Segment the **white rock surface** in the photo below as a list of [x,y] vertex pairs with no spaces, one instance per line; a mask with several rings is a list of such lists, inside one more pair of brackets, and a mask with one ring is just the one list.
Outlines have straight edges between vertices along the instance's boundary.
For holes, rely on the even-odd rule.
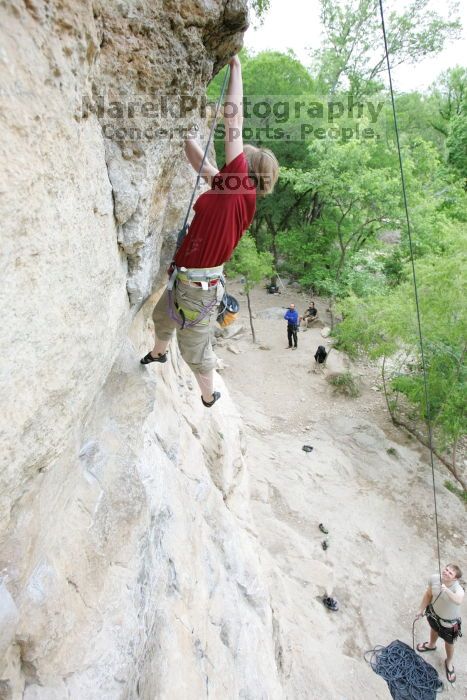
[[[370,389],[380,370],[370,364],[355,366],[365,371],[361,395],[354,399],[335,395],[322,372],[308,372],[316,347],[323,342],[318,328],[299,336],[297,352],[291,353],[285,347],[283,322],[258,318],[257,333],[268,337],[272,352],[261,353],[247,336],[242,354],[234,358],[223,377],[244,419],[252,511],[261,552],[261,564],[270,591],[277,664],[280,669],[284,700],[388,700],[388,685],[370,669],[364,658],[365,651],[398,639],[412,645],[412,623],[430,572],[437,570],[432,481],[428,452],[391,424],[382,397]],[[443,486],[447,473],[436,464],[435,472],[442,561],[465,562],[465,504]],[[457,642],[455,654],[459,694],[465,693],[466,647]],[[259,287],[251,292],[251,304],[257,312],[268,307],[268,299]],[[429,659],[443,680],[445,676],[443,647]],[[339,613],[327,611],[322,604],[323,593],[339,599]],[[425,619],[415,625],[415,642],[424,642],[429,629]],[[239,320],[246,322],[248,311],[242,306]],[[330,530],[327,537],[319,530],[320,521]],[[324,552],[320,543],[326,537],[330,547]],[[302,450],[304,443],[314,447],[310,454]],[[220,348],[219,355],[226,357],[228,348]],[[339,359],[339,353],[333,349],[329,356]],[[283,303],[294,301],[291,291]],[[340,359],[345,368],[346,357]]]
[[17,607],[4,582],[0,582],[0,658],[5,654],[9,646],[12,642],[15,636],[17,624],[19,620],[19,615]]
[[[153,289],[159,289],[194,178],[182,163],[181,138],[128,136],[128,129],[147,126],[142,116],[109,116],[110,102],[128,105],[135,95],[201,93],[212,75],[239,46],[246,23],[245,3],[196,0],[172,4],[143,0],[112,3],[63,0],[15,0],[0,7],[1,160],[0,213],[3,223],[0,289],[3,319],[0,337],[2,414],[0,429],[0,571],[9,583],[0,589],[0,698],[7,700],[98,700],[214,697],[281,698],[281,690],[275,653],[273,616],[250,515],[240,419],[222,384],[222,410],[205,411],[187,369],[173,348],[168,366],[143,368],[138,361],[152,341],[149,318],[154,299],[136,313]],[[166,128],[186,126],[194,115],[159,119]]]
[[328,354],[325,365],[325,371],[327,376],[338,376],[350,371],[351,364],[347,356],[342,352],[333,348],[327,347]]
[[[182,388],[188,372],[173,351],[169,367],[142,368],[137,361],[148,341],[143,341],[139,353],[130,342],[125,345],[73,446],[44,476],[39,495],[27,505],[22,537],[36,540],[34,557],[18,585],[16,598],[21,618],[16,634],[28,688],[26,697],[48,698],[61,677],[71,698],[136,697],[136,685],[142,697],[203,697],[207,684],[214,697],[233,696],[259,697],[265,688],[271,697],[280,697],[274,658],[271,610],[267,590],[261,576],[255,543],[248,531],[251,525],[248,507],[248,483],[241,448],[242,439],[235,410],[223,389],[223,407],[207,421],[198,394]],[[142,323],[138,317],[132,332],[136,340]],[[53,502],[53,511],[43,506]]]

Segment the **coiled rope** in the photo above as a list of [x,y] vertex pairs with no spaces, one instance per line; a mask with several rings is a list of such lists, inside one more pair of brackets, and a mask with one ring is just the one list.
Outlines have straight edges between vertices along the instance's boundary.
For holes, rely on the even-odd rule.
[[435,700],[437,694],[442,690],[443,686],[436,669],[419,656],[411,647],[398,639],[385,647],[379,646],[365,653],[365,659],[371,666],[374,672],[387,682],[393,700]]

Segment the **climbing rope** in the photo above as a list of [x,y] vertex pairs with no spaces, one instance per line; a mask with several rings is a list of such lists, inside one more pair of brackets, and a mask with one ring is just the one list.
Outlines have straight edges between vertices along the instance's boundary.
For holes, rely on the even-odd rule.
[[[380,676],[387,682],[393,700],[435,700],[437,693],[444,688],[436,669],[415,653],[415,624],[418,618],[415,618],[412,625],[412,647],[396,639],[386,647],[378,646],[364,654],[364,658],[371,666],[374,672]],[[379,0],[379,4],[383,37],[396,139],[400,173],[413,279],[419,342],[423,375],[424,394],[426,407],[426,419],[429,441],[435,520],[439,577],[441,582],[441,563],[439,529],[435,478],[431,415],[419,300],[409,212],[397,118],[383,7],[383,1]]]
[[207,142],[204,151],[200,167],[197,174],[197,178],[187,209],[183,225],[179,232],[177,239],[176,250],[178,251],[187,232],[187,225],[190,212],[199,184],[201,178],[201,174],[216,125],[219,111],[225,90],[230,71],[227,69],[225,73],[223,82],[217,103],[214,118],[210,130]]
[[419,656],[415,652],[410,646],[399,640],[395,640],[386,647],[378,646],[364,654],[365,659],[371,666],[374,672],[387,682],[393,700],[435,700],[436,694],[442,690],[443,685],[435,668]]
[[427,375],[422,330],[418,291],[415,266],[409,213],[399,134],[391,72],[383,7],[383,1],[379,0],[382,29],[384,41],[385,53],[389,83],[398,155],[403,198],[406,220],[413,280],[416,309],[418,332],[422,366],[423,377],[424,393],[426,408],[426,421],[428,433],[431,467],[437,547],[438,568],[441,582],[441,567],[440,544],[437,501],[435,480],[434,455],[431,414],[429,396]]
[[[195,183],[187,209],[182,227],[178,233],[174,257],[180,248],[187,233],[188,227],[188,220],[193,202],[200,182],[202,171],[216,125],[220,108],[230,72],[228,68],[226,69],[220,93],[217,102],[214,116]],[[217,297],[208,304],[202,308],[195,318],[187,319],[185,310],[180,307],[175,303],[173,291],[172,287],[175,282],[175,276],[173,276],[167,288],[168,296],[168,309],[169,317],[181,326],[181,330],[194,327],[204,320],[218,303]],[[176,274],[176,267],[173,261],[171,268],[172,275]]]

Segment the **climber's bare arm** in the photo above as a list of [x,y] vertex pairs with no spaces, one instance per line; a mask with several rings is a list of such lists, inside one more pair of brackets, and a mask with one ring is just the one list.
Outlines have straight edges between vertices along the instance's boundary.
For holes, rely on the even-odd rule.
[[236,158],[243,150],[242,130],[243,120],[243,88],[241,64],[238,56],[234,56],[230,61],[230,71],[229,82],[224,107],[225,143],[225,158],[227,164]]
[[[198,174],[202,161],[204,151],[196,140],[194,136],[189,135],[185,141],[185,152],[188,159],[194,169]],[[211,179],[219,172],[217,168],[210,163],[206,158],[200,175],[211,185]]]

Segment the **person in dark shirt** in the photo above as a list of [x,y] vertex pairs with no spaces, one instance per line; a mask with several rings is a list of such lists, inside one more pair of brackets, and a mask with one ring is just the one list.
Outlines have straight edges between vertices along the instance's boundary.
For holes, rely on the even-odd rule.
[[266,149],[243,144],[242,135],[243,114],[243,90],[241,64],[237,55],[230,60],[230,76],[224,108],[225,146],[225,165],[220,171],[206,159],[200,172],[204,152],[194,138],[188,138],[185,143],[185,152],[191,165],[211,185],[210,189],[199,196],[194,206],[195,215],[187,233],[176,254],[168,286],[156,305],[153,314],[156,336],[155,347],[140,360],[142,364],[167,361],[167,348],[175,330],[182,357],[193,371],[201,391],[201,399],[204,406],[211,408],[221,395],[212,387],[216,357],[212,349],[211,335],[217,314],[217,307],[223,296],[223,264],[228,261],[254,216],[257,196],[271,193],[279,174],[278,163],[273,153]]
[[315,303],[311,300],[310,305],[306,311],[301,319],[306,330],[317,320],[318,316],[318,311],[315,306]]
[[298,313],[295,308],[295,304],[291,303],[288,309],[284,315],[284,319],[287,320],[287,329],[288,345],[288,349],[297,349],[297,332],[299,324],[299,317]]

